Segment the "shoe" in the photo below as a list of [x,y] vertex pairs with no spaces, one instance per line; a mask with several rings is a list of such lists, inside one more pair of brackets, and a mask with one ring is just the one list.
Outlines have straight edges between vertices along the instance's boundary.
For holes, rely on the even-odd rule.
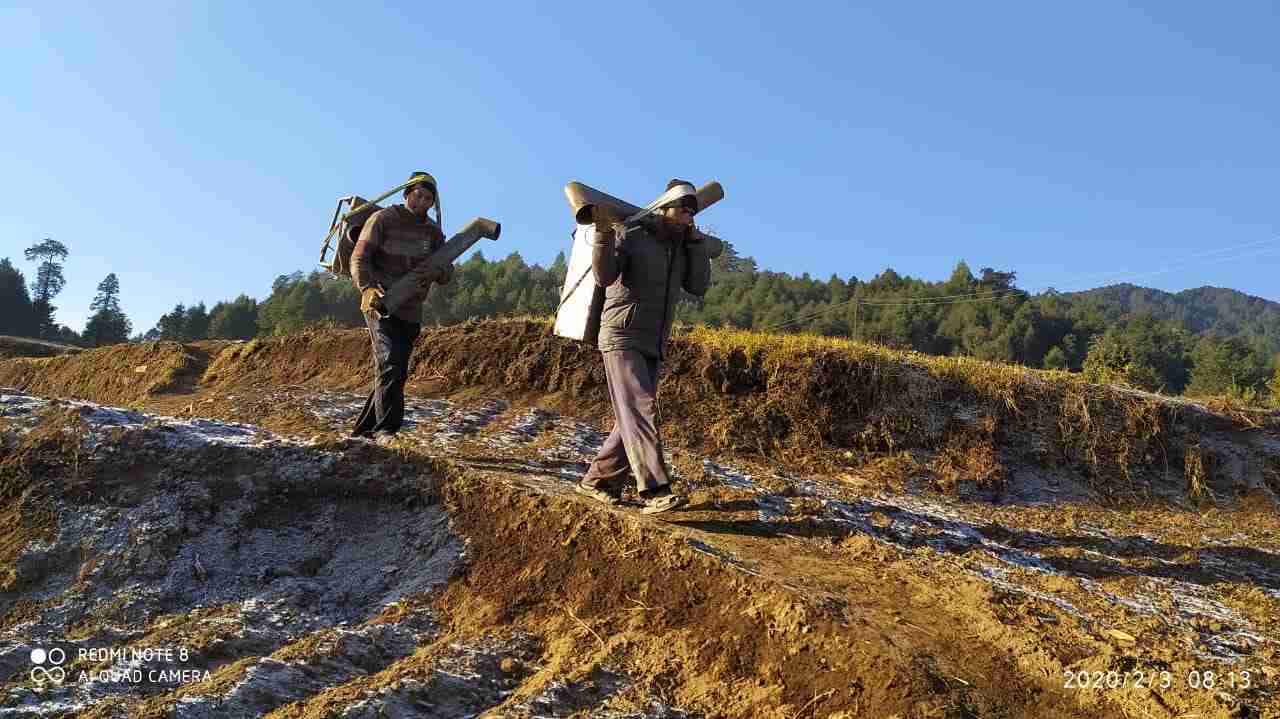
[[657,493],[646,496],[642,495],[643,506],[640,511],[644,514],[658,514],[676,509],[686,504],[687,499],[684,495],[675,493],[668,488]]
[[574,488],[577,493],[588,497],[612,506],[619,504],[620,498],[599,487],[591,486],[578,481]]
[[380,431],[373,434],[373,439],[376,444],[383,447],[391,446],[395,441],[397,437],[396,433],[384,431]]

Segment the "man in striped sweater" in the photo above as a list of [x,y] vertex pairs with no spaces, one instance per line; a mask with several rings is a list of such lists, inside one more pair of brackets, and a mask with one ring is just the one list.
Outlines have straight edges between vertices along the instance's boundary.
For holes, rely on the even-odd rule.
[[429,210],[437,204],[438,191],[434,178],[426,172],[415,172],[409,180],[419,180],[404,189],[404,202],[379,210],[364,225],[350,259],[352,277],[361,294],[361,306],[370,334],[373,351],[374,376],[373,387],[353,431],[354,436],[373,437],[380,445],[390,442],[402,426],[404,413],[404,385],[408,375],[410,354],[421,329],[421,309],[431,283],[446,284],[452,279],[452,265],[426,280],[417,294],[391,315],[383,314],[380,300],[389,288],[419,262],[444,245],[444,234],[438,223],[429,217]]

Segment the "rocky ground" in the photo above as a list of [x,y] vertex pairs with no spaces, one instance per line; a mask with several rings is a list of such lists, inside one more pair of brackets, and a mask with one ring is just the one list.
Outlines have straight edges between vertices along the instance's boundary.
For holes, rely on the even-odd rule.
[[[1093,484],[1067,469],[1014,463],[998,502],[978,485],[943,494],[921,478],[886,486],[882,468],[802,475],[760,457],[707,456],[676,447],[668,459],[692,500],[685,510],[655,517],[596,504],[570,491],[604,437],[598,421],[529,396],[477,390],[410,396],[406,432],[389,448],[343,437],[364,396],[302,383],[165,393],[120,407],[0,389],[4,512],[0,532],[0,716],[844,717],[1280,717],[1280,525],[1274,504],[1262,501],[1192,507],[1164,502],[1111,507]],[[1276,439],[1260,428],[1237,441],[1268,452]]]

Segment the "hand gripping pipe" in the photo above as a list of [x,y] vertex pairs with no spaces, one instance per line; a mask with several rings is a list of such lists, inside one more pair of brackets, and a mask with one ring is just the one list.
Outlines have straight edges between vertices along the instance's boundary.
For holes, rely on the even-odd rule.
[[438,250],[418,263],[407,273],[392,284],[381,301],[384,316],[392,314],[413,297],[421,291],[426,279],[433,275],[434,271],[451,264],[481,238],[497,240],[502,232],[500,223],[484,218],[476,218],[454,235]]
[[[631,219],[646,215],[677,199],[684,194],[669,191],[645,208],[638,207],[627,202],[579,182],[570,182],[565,186],[564,191],[578,224],[591,224],[594,220],[595,207],[599,205],[608,206],[616,216]],[[696,191],[698,213],[724,198],[724,191],[720,183],[712,181]],[[707,243],[708,257],[715,258],[722,253],[724,243],[720,239],[697,230],[694,235]]]

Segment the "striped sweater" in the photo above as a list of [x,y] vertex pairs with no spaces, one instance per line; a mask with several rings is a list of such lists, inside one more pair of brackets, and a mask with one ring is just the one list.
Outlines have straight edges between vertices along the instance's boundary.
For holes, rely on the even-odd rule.
[[[364,225],[350,259],[351,275],[360,292],[370,287],[377,287],[386,290],[421,260],[444,245],[444,235],[438,225],[429,218],[419,219],[403,205],[397,204],[377,211]],[[396,311],[396,316],[403,320],[421,323],[421,308],[429,287],[422,287],[417,295]],[[446,284],[451,277],[447,276],[439,284]]]

